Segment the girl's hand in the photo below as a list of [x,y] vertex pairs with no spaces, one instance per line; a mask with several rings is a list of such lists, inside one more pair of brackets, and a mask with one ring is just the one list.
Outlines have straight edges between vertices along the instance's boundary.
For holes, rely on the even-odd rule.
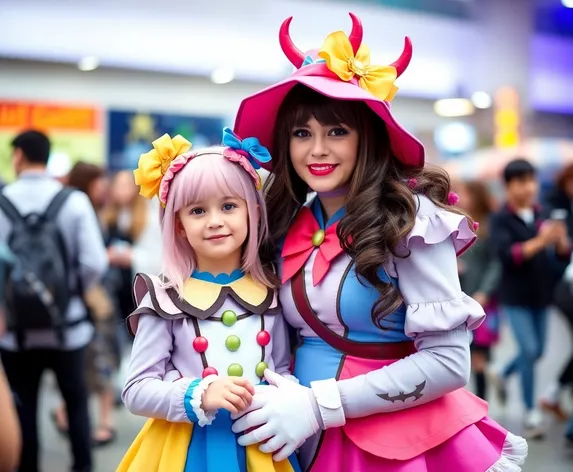
[[225,409],[232,413],[239,413],[250,406],[255,392],[253,385],[246,379],[238,377],[221,377],[210,384],[202,396],[202,403],[201,408],[205,411],[215,411],[221,408]]

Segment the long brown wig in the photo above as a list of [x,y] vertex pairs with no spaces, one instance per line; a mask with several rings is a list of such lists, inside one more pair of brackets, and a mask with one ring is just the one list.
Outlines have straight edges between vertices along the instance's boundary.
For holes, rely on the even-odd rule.
[[[373,322],[379,327],[382,318],[398,309],[403,302],[400,292],[392,283],[384,283],[378,276],[378,270],[386,264],[391,257],[409,257],[409,251],[400,250],[400,244],[414,226],[417,210],[417,199],[414,192],[426,194],[436,205],[457,213],[461,211],[448,205],[450,182],[448,174],[440,168],[413,169],[405,166],[392,155],[384,122],[363,102],[334,100],[298,84],[291,90],[281,105],[274,130],[273,173],[264,186],[272,242],[276,244],[287,233],[293,216],[307,198],[308,186],[295,172],[290,159],[289,144],[293,129],[305,125],[313,117],[323,125],[345,125],[360,132],[360,137],[356,167],[351,178],[345,213],[337,228],[337,234],[345,251],[353,260],[358,276],[376,288],[380,294],[371,314]],[[417,183],[414,191],[409,185],[408,180],[414,178]]]

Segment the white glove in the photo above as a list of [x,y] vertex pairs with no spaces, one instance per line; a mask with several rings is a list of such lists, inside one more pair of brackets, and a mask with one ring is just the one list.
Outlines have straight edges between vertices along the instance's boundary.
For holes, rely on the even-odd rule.
[[267,369],[264,374],[265,379],[269,382],[269,386],[256,386],[252,404],[248,409],[236,415],[231,415],[232,419],[237,419],[232,426],[233,433],[240,433],[252,428],[257,428],[238,438],[238,443],[243,446],[247,446],[269,440],[258,447],[261,452],[268,453],[279,452],[272,457],[277,462],[288,458],[306,439],[314,434],[320,429],[318,407],[312,390],[283,377],[276,373]]

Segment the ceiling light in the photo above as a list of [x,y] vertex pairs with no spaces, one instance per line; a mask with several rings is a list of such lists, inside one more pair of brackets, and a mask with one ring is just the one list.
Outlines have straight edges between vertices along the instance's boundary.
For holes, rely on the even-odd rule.
[[234,69],[225,67],[223,68],[219,68],[214,70],[211,75],[211,81],[216,84],[225,84],[233,81],[234,77]]
[[92,71],[96,69],[99,65],[99,62],[97,57],[93,56],[88,56],[81,59],[78,64],[78,69],[81,71]]
[[444,117],[456,117],[465,116],[473,114],[475,110],[474,106],[470,100],[463,98],[453,98],[449,99],[442,99],[435,102],[434,106],[434,110],[437,115]]
[[561,0],[562,5],[567,8],[573,8],[573,0]]
[[471,95],[471,100],[474,106],[479,109],[485,109],[490,108],[492,104],[492,100],[491,96],[487,93],[482,91],[477,91]]

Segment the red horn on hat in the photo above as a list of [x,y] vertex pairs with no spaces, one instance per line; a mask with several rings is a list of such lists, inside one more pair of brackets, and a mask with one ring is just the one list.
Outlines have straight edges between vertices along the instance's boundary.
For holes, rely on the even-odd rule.
[[297,48],[290,37],[289,29],[290,23],[294,17],[288,17],[282,24],[280,28],[279,35],[279,39],[281,47],[284,53],[289,60],[297,69],[301,67],[304,61],[305,57],[304,53]]
[[360,47],[363,37],[363,29],[362,24],[359,18],[353,13],[349,13],[352,20],[352,30],[348,38],[353,50],[354,55],[356,55]]
[[404,49],[400,57],[394,62],[390,65],[396,68],[398,78],[404,71],[405,71],[409,64],[411,60],[412,56],[412,45],[411,41],[409,37],[405,37],[405,44]]

